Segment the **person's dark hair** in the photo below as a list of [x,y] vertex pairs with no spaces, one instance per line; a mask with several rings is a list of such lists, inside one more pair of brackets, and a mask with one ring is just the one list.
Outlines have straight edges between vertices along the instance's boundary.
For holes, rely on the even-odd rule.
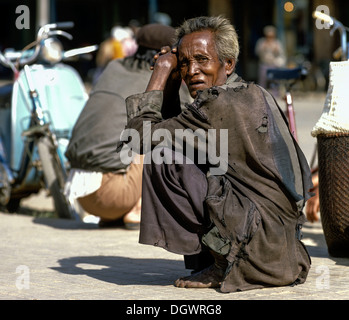
[[134,55],[124,58],[123,63],[126,66],[131,67],[137,65],[137,68],[142,69],[149,68],[154,62],[154,56],[159,52],[156,50],[150,49],[140,46]]
[[156,23],[148,24],[140,28],[135,35],[136,41],[138,45],[138,49],[134,55],[130,57],[125,58],[124,63],[129,66],[136,64],[140,68],[149,67],[146,65],[150,65],[154,62],[153,58],[160,50],[164,46],[172,46],[174,40],[175,34],[175,30],[173,27]]
[[239,52],[239,46],[238,37],[236,31],[234,27],[229,20],[221,16],[215,17],[210,17],[202,16],[186,20],[181,26],[176,29],[176,45],[178,46],[181,40],[184,36],[194,32],[206,30],[210,30],[214,33],[215,37],[215,43],[219,59],[222,63],[227,59],[232,59],[237,63]]

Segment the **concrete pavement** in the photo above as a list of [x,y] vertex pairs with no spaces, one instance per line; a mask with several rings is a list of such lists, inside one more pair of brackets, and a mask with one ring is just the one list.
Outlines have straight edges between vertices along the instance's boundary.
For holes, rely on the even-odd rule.
[[[189,273],[185,270],[182,257],[168,252],[162,249],[138,244],[139,231],[130,231],[122,228],[100,229],[94,224],[85,224],[81,222],[45,217],[53,209],[51,200],[42,193],[24,200],[20,212],[15,214],[0,213],[0,299],[13,300],[23,299],[36,300],[162,300],[312,300],[324,299],[328,300],[349,299],[349,259],[329,257],[320,222],[313,224],[307,222],[303,228],[303,240],[312,258],[312,266],[306,283],[295,287],[272,288],[227,294],[223,294],[213,289],[181,289],[173,286],[173,281],[179,277]],[[309,160],[315,141],[310,135],[310,131],[321,113],[325,95],[309,95],[296,98],[295,103],[300,144]]]
[[245,299],[287,300],[330,299],[349,299],[349,259],[329,257],[320,223],[311,224],[306,223],[303,229],[304,240],[312,260],[312,266],[306,283],[295,287],[272,288],[227,294],[220,293],[213,289],[181,289],[173,286],[173,280],[188,273],[184,268],[182,257],[152,246],[138,245],[138,231],[130,231],[122,228],[110,229],[100,229],[95,225],[53,218],[37,218],[25,215],[0,213],[0,230],[1,238],[0,255],[1,259],[0,270],[0,299],[71,300],[141,300],[146,299],[153,300],[236,300]]

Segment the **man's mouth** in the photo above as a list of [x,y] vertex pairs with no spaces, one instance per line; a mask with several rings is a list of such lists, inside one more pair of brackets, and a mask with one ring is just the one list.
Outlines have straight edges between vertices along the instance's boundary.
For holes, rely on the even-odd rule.
[[202,87],[200,86],[204,85],[204,81],[196,80],[198,81],[190,81],[189,84],[190,87],[193,88]]

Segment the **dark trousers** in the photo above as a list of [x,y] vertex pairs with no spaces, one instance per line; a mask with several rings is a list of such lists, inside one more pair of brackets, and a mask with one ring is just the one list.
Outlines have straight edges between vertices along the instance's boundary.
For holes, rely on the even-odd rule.
[[[140,234],[140,243],[158,246],[175,253],[185,255],[185,268],[199,270],[213,263],[212,258],[207,249],[201,242],[201,236],[209,230],[211,223],[205,209],[204,203],[207,192],[207,181],[206,176],[194,163],[169,149],[164,148],[159,152],[146,155],[144,162],[142,193],[142,208]],[[149,160],[152,155],[152,161]]]

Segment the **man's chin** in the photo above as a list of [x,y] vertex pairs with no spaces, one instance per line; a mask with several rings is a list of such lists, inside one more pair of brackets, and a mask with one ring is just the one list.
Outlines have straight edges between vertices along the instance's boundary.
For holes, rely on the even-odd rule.
[[195,99],[200,91],[204,90],[204,88],[196,88],[194,89],[190,89],[189,92],[191,96],[191,97]]
[[195,99],[197,95],[197,91],[193,91],[191,92],[190,93],[191,97],[194,99]]
[[208,88],[207,86],[196,86],[194,87],[189,87],[189,92],[191,96],[191,97],[195,99],[198,93],[199,92],[204,90]]

